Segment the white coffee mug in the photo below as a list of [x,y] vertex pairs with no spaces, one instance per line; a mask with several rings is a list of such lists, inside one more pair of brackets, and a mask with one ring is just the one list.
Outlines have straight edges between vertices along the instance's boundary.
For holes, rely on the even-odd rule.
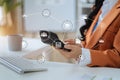
[[10,51],[21,51],[23,47],[22,43],[23,44],[24,41],[25,43],[24,49],[26,46],[27,48],[27,42],[23,40],[23,36],[18,34],[14,35],[8,35],[8,47]]

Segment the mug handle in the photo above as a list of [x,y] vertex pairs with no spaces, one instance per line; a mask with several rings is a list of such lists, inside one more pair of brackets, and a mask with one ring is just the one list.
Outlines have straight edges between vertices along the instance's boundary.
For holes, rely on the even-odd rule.
[[[28,41],[22,40],[22,44],[23,48],[21,49],[23,49],[27,48],[28,44],[27,42]],[[23,46],[23,43],[25,43],[25,46]]]

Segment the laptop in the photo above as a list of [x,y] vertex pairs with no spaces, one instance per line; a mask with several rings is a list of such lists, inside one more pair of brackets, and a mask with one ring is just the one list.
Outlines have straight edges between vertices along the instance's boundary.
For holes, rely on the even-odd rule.
[[47,68],[43,67],[42,64],[41,64],[37,62],[35,63],[31,61],[33,60],[29,60],[25,58],[21,57],[17,57],[13,56],[15,57],[7,56],[4,56],[0,57],[0,63],[5,66],[14,71],[20,74],[34,72],[43,71],[47,71]]

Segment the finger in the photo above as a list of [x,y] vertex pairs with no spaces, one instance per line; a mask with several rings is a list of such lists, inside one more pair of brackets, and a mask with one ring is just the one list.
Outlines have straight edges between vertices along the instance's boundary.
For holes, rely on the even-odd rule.
[[65,45],[64,47],[67,49],[71,49],[71,50],[76,46],[74,45]]
[[68,54],[71,53],[67,51],[62,49],[57,49],[60,53],[64,54]]
[[62,49],[57,49],[60,53],[61,54],[67,58],[71,58],[70,52],[66,51]]
[[67,44],[75,44],[75,40],[71,39],[63,41]]
[[65,42],[68,41],[75,41],[72,39],[69,39],[65,40]]

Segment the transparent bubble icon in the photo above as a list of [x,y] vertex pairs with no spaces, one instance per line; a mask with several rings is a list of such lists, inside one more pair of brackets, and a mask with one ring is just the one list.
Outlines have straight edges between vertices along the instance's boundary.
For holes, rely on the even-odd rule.
[[42,12],[42,16],[47,17],[48,17],[52,14],[51,13],[49,9],[44,9]]
[[67,31],[71,31],[73,29],[73,25],[71,21],[69,20],[65,20],[67,21],[64,21],[62,25],[63,29],[63,30]]

